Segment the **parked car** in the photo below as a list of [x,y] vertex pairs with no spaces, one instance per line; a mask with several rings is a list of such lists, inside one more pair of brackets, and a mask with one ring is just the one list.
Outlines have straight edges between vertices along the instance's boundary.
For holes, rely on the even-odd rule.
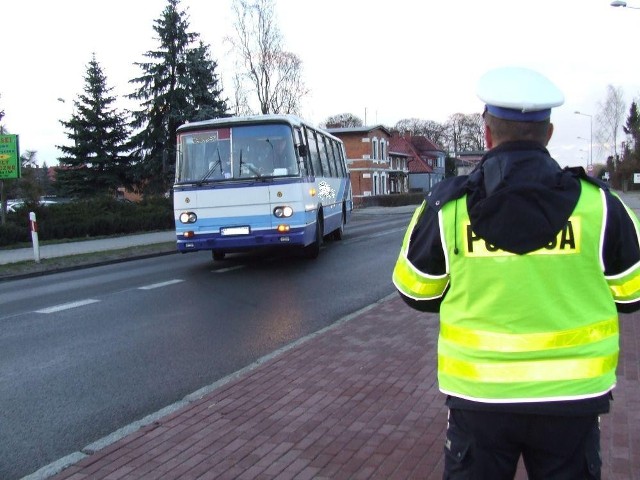
[[15,212],[16,210],[24,205],[24,202],[20,200],[8,200],[7,203],[7,212]]
[[[23,207],[26,203],[22,200],[7,200],[7,212],[14,212]],[[38,205],[45,206],[51,205],[56,204],[59,202],[52,200],[40,200]]]

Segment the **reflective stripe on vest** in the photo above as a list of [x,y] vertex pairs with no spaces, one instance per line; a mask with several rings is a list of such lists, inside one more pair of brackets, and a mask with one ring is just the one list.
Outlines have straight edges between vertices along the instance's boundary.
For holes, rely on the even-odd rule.
[[[628,303],[640,300],[640,263],[620,274],[607,277],[611,292],[616,302],[621,303]],[[635,226],[636,236],[640,238],[639,230],[640,228],[640,223],[635,213],[623,203],[624,206],[629,216],[632,220]],[[618,194],[612,193],[617,197],[619,198]]]
[[[618,325],[616,308],[601,263],[601,238],[606,214],[605,199],[598,188],[581,181],[581,197],[566,226],[548,246],[522,256],[499,250],[472,232],[465,197],[447,204],[441,210],[444,245],[448,252],[451,283],[440,309],[441,327],[438,346],[438,376],[441,390],[445,393],[479,401],[518,402],[586,398],[604,393],[614,386],[618,351]],[[456,245],[461,247],[457,256],[453,251]],[[620,286],[629,282],[620,277]]]
[[[583,379],[588,379],[606,374],[615,370],[619,354],[615,353],[604,357],[581,359],[576,359],[523,362],[502,362],[484,363],[472,362],[439,356],[439,372],[476,381],[497,384],[510,384],[516,382],[544,382],[567,381]],[[531,385],[532,390],[535,385]]]
[[443,340],[455,343],[462,346],[475,349],[502,352],[522,352],[569,347],[589,344],[618,334],[618,321],[616,317],[595,324],[568,330],[549,333],[510,334],[506,333],[480,331],[461,328],[446,324],[441,325],[440,335]]
[[613,277],[606,277],[615,300],[622,303],[627,302],[632,302],[640,299],[640,266],[637,265],[624,274]]
[[397,289],[405,295],[416,300],[428,300],[440,297],[445,291],[449,281],[449,275],[435,276],[429,275],[421,272],[408,260],[407,255],[410,243],[412,233],[426,206],[424,201],[421,206],[417,208],[406,231],[400,253],[393,271],[392,280]]

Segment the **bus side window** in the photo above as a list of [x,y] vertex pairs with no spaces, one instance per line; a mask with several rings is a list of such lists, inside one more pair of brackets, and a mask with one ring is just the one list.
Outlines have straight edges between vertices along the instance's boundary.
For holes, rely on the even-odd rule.
[[337,158],[336,151],[336,145],[334,140],[328,139],[329,158],[337,177],[343,177],[344,175],[342,170],[340,167],[340,163]]
[[319,154],[318,149],[318,143],[316,139],[315,132],[311,130],[305,128],[307,136],[307,143],[309,150],[309,156],[310,158],[314,176],[323,176],[323,172],[322,168]]
[[303,176],[311,175],[311,170],[307,144],[304,137],[302,130],[296,127],[294,136],[295,140],[295,151],[298,162],[300,169],[300,174]]
[[322,166],[323,176],[327,177],[331,177],[332,173],[330,168],[326,150],[324,138],[321,134],[317,134],[318,145],[320,157],[320,159]]
[[347,159],[345,158],[343,144],[341,143],[337,143],[336,146],[337,148],[338,160],[340,164],[345,177],[349,177],[349,173],[347,165]]
[[341,156],[341,144],[335,141],[334,146],[334,150],[336,159],[336,163],[338,164],[341,174],[342,177],[347,177],[347,173],[344,160]]
[[331,151],[330,140],[322,135],[321,141],[322,145],[321,149],[321,153],[323,162],[323,167],[326,163],[329,173],[329,176],[333,177],[337,177],[337,173],[334,165],[332,161],[332,156]]

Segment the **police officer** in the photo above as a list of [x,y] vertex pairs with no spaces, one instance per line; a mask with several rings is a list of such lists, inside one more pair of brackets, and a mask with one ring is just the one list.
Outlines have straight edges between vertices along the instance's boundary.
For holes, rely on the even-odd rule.
[[582,167],[561,169],[545,148],[554,130],[550,120],[551,109],[565,102],[561,91],[542,74],[523,68],[507,67],[489,71],[478,81],[477,94],[484,103],[485,140],[489,150],[472,174],[444,180],[437,185],[412,217],[393,274],[393,281],[405,302],[417,310],[441,313],[438,346],[438,381],[449,408],[444,479],[513,479],[521,456],[530,479],[571,479],[600,478],[599,415],[608,412],[618,359],[618,311],[629,312],[640,309],[640,250],[636,218],[607,186],[586,176]]

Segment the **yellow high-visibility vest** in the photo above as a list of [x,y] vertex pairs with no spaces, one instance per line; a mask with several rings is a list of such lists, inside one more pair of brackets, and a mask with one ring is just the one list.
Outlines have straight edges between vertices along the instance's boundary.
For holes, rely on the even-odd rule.
[[440,308],[441,326],[438,343],[438,376],[441,392],[480,402],[519,402],[581,399],[602,395],[615,387],[618,352],[618,319],[614,299],[637,298],[640,294],[638,270],[612,278],[605,278],[601,254],[606,211],[605,193],[593,185],[581,180],[581,196],[575,209],[564,228],[548,246],[522,256],[498,249],[477,236],[471,228],[465,197],[448,202],[439,212],[441,236],[448,268],[446,274],[431,276],[419,271],[406,257],[413,229],[420,218],[424,205],[415,214],[406,236],[394,273],[394,282],[402,293],[416,300],[430,300],[446,293]]

